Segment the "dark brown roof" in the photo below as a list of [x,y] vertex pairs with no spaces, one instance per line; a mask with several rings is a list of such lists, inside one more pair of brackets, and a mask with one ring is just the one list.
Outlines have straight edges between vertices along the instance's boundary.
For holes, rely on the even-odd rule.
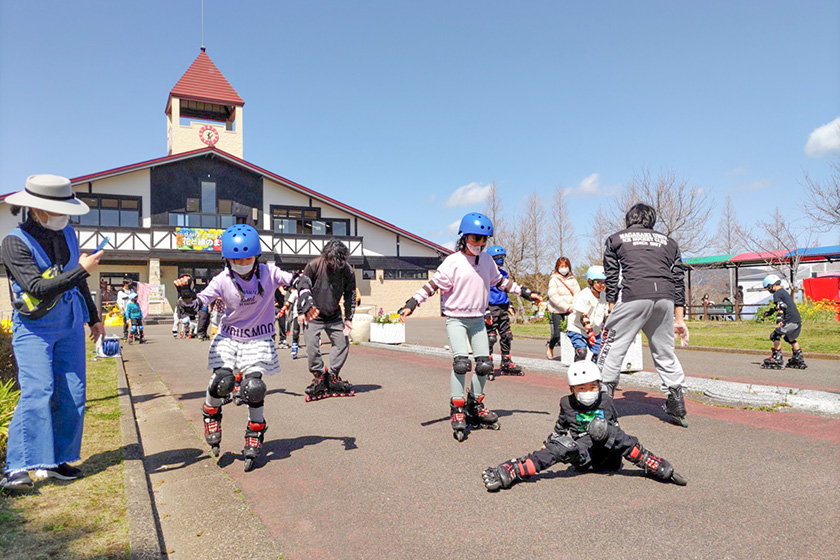
[[185,73],[176,84],[170,93],[170,97],[175,96],[183,98],[227,105],[234,105],[243,106],[244,102],[202,48],[201,52]]

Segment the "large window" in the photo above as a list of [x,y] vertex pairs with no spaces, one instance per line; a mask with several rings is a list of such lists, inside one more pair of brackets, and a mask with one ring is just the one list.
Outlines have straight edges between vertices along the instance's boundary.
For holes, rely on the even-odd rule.
[[91,212],[80,216],[71,216],[72,223],[84,226],[127,227],[140,227],[141,219],[141,198],[112,195],[88,194],[77,194],[77,197],[89,206]]
[[217,199],[216,182],[201,181],[201,198],[187,197],[183,208],[169,212],[168,217],[169,225],[179,227],[210,228],[224,229],[236,223],[248,223],[252,225],[259,223],[260,213],[258,209],[247,206],[228,199]]
[[273,233],[291,235],[348,236],[350,231],[350,220],[322,218],[320,208],[314,207],[271,206],[271,225]]

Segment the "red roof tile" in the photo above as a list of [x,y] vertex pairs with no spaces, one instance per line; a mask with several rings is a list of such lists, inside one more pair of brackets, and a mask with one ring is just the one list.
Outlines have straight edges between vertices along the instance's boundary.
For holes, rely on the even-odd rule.
[[202,48],[201,52],[186,72],[176,84],[170,93],[170,96],[223,104],[230,104],[243,106],[244,102]]

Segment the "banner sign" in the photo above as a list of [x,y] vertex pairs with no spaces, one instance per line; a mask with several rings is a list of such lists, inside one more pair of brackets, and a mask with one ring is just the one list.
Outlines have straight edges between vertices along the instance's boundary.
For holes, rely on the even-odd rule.
[[165,302],[165,286],[161,285],[149,285],[149,293],[148,302],[157,304]]
[[176,241],[176,247],[178,250],[191,251],[210,251],[221,252],[221,236],[225,230],[221,229],[207,229],[175,227]]

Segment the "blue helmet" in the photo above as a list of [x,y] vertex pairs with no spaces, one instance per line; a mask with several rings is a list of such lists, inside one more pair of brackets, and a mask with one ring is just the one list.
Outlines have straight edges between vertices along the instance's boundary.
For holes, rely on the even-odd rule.
[[230,259],[237,259],[260,256],[262,252],[259,234],[255,228],[246,224],[236,224],[227,228],[222,235],[221,239],[222,253],[223,258]]
[[762,286],[766,289],[778,283],[781,284],[781,279],[778,275],[774,274],[769,274],[763,279]]
[[506,252],[504,248],[498,245],[493,245],[486,249],[487,254],[494,258],[501,256],[502,257],[506,256]]
[[489,218],[482,214],[478,213],[469,213],[462,218],[459,228],[458,236],[462,236],[470,234],[486,236],[493,236],[494,230],[492,222]]
[[596,280],[606,280],[605,272],[603,266],[597,265],[592,265],[587,270],[586,276],[588,283]]

